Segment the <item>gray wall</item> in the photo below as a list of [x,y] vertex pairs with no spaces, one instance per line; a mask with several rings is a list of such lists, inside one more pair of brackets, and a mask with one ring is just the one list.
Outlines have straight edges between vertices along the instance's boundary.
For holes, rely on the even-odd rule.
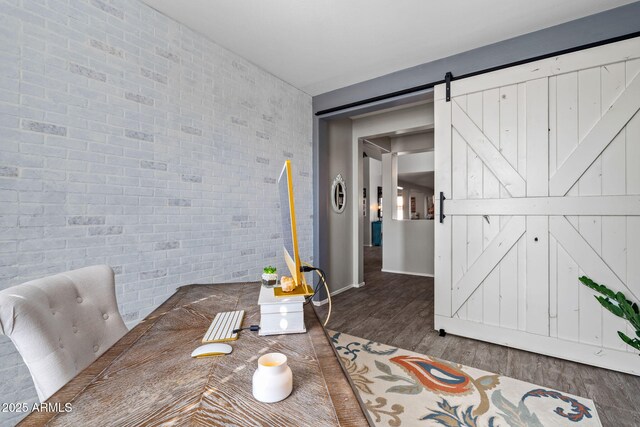
[[330,190],[333,180],[340,173],[347,184],[347,202],[343,213],[337,213],[329,207],[327,227],[321,238],[335,243],[328,254],[327,262],[324,268],[327,274],[330,291],[333,292],[352,285],[352,277],[351,262],[354,233],[350,212],[353,203],[358,203],[359,198],[354,196],[349,183],[351,176],[347,173],[352,170],[351,166],[352,158],[351,148],[352,126],[351,120],[345,119],[331,122],[328,129],[328,155],[331,160],[325,167],[328,174],[328,178],[323,196],[329,205]]
[[[0,244],[0,289],[26,280],[92,264],[105,263],[115,268],[119,307],[129,325],[138,321],[183,284],[256,280],[266,263],[283,267],[276,181],[285,158],[293,159],[295,191],[302,258],[312,260],[312,188],[311,101],[310,97],[194,32],[134,0],[88,0],[39,2],[30,1],[0,3]],[[37,398],[26,369],[11,343],[4,336],[0,341],[0,402],[29,402]],[[12,425],[16,417],[0,412],[0,425]]]
[[[366,200],[365,200],[367,207],[363,212],[363,225],[362,229],[363,241],[365,246],[371,246],[370,219],[370,211],[369,207],[371,203],[371,187],[370,183],[371,179],[370,164],[371,159],[367,157],[363,159],[363,187],[366,192]],[[364,146],[363,149],[364,152]]]
[[[397,156],[391,153],[382,154],[383,193],[385,212],[383,222],[382,271],[418,275],[433,276],[434,270],[434,220],[399,220],[393,219],[390,210],[395,212],[398,181],[395,175],[397,168]],[[409,203],[405,199],[405,206]],[[391,198],[386,195],[392,194]]]
[[[631,4],[507,40],[403,70],[313,97],[313,113],[343,105],[442,80],[446,72],[450,71],[457,76],[530,58],[580,46],[640,31],[640,1]],[[421,92],[400,96],[394,99],[377,101],[366,105],[328,114],[322,117],[314,116],[313,130],[314,176],[314,211],[323,213],[326,209],[326,201],[322,196],[320,179],[323,173],[318,168],[328,165],[326,133],[327,122],[336,118],[356,115],[417,101],[429,96],[429,89]],[[338,242],[333,242],[327,239],[314,239],[314,252],[317,264],[324,266],[326,258],[322,255],[329,253]],[[327,224],[323,215],[318,215],[317,220],[314,224],[314,236],[320,236],[326,230]],[[448,37],[456,36],[452,33],[442,35]]]

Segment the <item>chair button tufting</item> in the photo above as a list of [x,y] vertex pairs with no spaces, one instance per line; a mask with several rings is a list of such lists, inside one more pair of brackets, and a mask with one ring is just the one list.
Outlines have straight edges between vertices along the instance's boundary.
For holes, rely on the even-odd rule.
[[83,301],[84,300],[80,297],[77,297],[77,303],[82,303]]
[[78,332],[78,328],[75,326],[74,325],[72,329],[74,333],[77,333]]
[[96,352],[99,350],[99,346],[95,345],[94,344],[93,351]]
[[103,319],[106,320],[109,318],[109,315],[105,313],[104,315],[103,313]]

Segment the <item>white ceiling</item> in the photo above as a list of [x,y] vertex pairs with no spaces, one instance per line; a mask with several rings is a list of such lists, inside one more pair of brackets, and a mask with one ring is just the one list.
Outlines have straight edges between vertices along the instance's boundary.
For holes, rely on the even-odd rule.
[[142,0],[147,4],[199,32],[308,94],[315,95],[434,60],[633,2],[634,0],[456,0],[438,1],[412,0]]

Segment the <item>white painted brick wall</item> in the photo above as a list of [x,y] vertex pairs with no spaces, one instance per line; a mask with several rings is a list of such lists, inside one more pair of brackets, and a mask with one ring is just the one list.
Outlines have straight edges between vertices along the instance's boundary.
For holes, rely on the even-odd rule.
[[[129,325],[135,324],[183,284],[258,280],[263,265],[274,264],[283,269],[276,179],[286,157],[293,160],[301,255],[312,259],[311,104],[310,97],[196,33],[135,0],[0,0],[0,289],[47,275],[94,264],[109,264],[116,270],[117,292],[121,312]],[[37,398],[27,371],[10,343],[4,336],[0,341],[0,402],[33,401]],[[0,425],[12,425],[20,417],[0,413]]]

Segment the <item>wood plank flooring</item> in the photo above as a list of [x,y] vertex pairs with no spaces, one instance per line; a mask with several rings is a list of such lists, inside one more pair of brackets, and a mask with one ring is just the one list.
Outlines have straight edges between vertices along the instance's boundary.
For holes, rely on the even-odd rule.
[[[433,279],[424,277],[386,273],[381,272],[381,247],[365,247],[365,286],[336,295],[333,299],[333,313],[327,328],[383,343],[430,355],[558,390],[594,399],[603,426],[640,426],[640,377],[585,365],[551,357],[451,335],[441,338],[433,328]],[[326,305],[316,308],[321,320],[325,318],[327,309]]]

